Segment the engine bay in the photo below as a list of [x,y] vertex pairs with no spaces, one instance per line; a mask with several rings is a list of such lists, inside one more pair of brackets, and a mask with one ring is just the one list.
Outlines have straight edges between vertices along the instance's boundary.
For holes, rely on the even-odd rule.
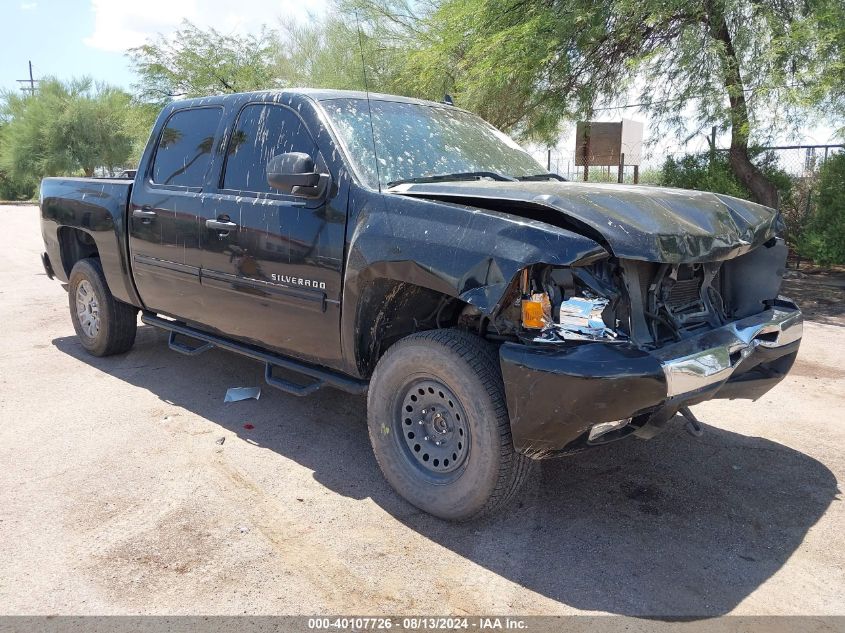
[[517,337],[525,343],[554,343],[599,341],[610,342],[629,342],[643,349],[654,349],[672,342],[677,342],[765,309],[768,303],[777,299],[786,258],[786,246],[781,239],[773,239],[754,250],[737,258],[723,261],[672,264],[612,258],[583,267],[536,266],[524,270],[513,293],[497,324],[497,329],[514,332],[513,326],[518,323]]

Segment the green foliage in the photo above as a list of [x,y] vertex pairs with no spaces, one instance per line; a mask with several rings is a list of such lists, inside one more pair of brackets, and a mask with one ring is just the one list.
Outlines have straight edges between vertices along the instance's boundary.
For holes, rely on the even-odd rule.
[[390,45],[390,34],[378,23],[358,33],[356,17],[352,15],[331,15],[321,20],[302,24],[291,21],[282,23],[278,29],[263,28],[258,35],[224,35],[212,28],[203,29],[187,21],[170,37],[159,36],[154,42],[129,50],[129,57],[140,80],[138,87],[139,99],[160,104],[173,98],[205,96],[234,92],[276,89],[295,86],[364,90],[362,55],[367,62],[367,83],[370,90],[390,89],[397,85],[393,78],[402,62],[398,48]]
[[[31,199],[34,196],[37,189],[37,184],[33,178],[22,179],[13,177],[0,167],[0,200],[14,201]],[[6,126],[6,124],[0,122],[0,146],[2,146],[2,140]]]
[[[819,19],[829,26],[818,43],[820,57],[826,61],[827,69],[823,77],[824,81],[818,84],[809,98],[813,100],[822,100],[830,112],[845,113],[845,25],[845,3],[840,0],[814,0],[815,12],[819,15]],[[838,136],[845,142],[845,123],[840,115],[839,122],[844,124],[838,131]]]
[[438,0],[408,4],[420,13],[408,17],[399,0],[356,0],[377,20],[380,13],[405,39],[399,43],[401,85],[416,95],[434,98],[450,92],[461,106],[476,112],[500,128],[541,144],[554,144],[567,120],[592,118],[597,110],[639,93],[636,103],[650,114],[652,139],[669,133],[687,140],[714,125],[731,132],[731,169],[756,201],[773,206],[777,203],[777,189],[748,157],[747,150],[751,142],[761,143],[778,130],[795,129],[812,114],[824,112],[843,118],[845,99],[844,83],[843,0],[560,0]]
[[710,191],[747,199],[749,194],[736,177],[731,170],[725,153],[716,153],[712,162],[707,154],[689,154],[677,159],[670,156],[666,158],[663,166],[660,184],[666,186],[704,191]]
[[845,75],[845,43],[834,19],[843,13],[836,0],[816,0],[807,6],[802,0],[573,0],[552,3],[536,0],[338,0],[337,13],[303,24],[289,22],[252,36],[225,35],[187,22],[173,35],[131,50],[129,56],[140,78],[140,98],[159,102],[181,96],[200,96],[237,91],[304,86],[349,89],[363,89],[362,54],[370,89],[439,100],[448,92],[463,106],[517,136],[543,143],[555,141],[565,120],[592,117],[597,107],[642,89],[638,99],[651,114],[655,135],[670,132],[688,138],[717,123],[723,130],[733,127],[741,147],[747,144],[752,131],[799,124],[811,110],[838,111],[829,97],[837,71]]
[[161,103],[177,97],[191,97],[284,87],[285,70],[282,66],[280,42],[277,32],[264,28],[256,35],[240,36],[223,34],[212,28],[204,30],[185,20],[179,29],[169,37],[160,36],[152,42],[129,50],[128,55],[141,79],[137,87],[141,100]]
[[[727,154],[723,152],[716,152],[712,157],[708,154],[688,154],[679,158],[667,157],[663,165],[658,184],[665,186],[719,193],[745,199],[753,199],[752,194],[732,171]],[[782,205],[791,199],[793,188],[792,178],[778,166],[777,158],[773,152],[759,152],[751,158],[764,175],[774,183],[779,193]]]
[[845,264],[845,153],[837,153],[824,162],[820,170],[817,188],[816,210],[800,242],[800,252],[821,264]]
[[[826,0],[809,3],[797,0],[572,0],[557,3],[535,0],[440,0],[410,23],[403,31],[409,51],[403,73],[415,93],[434,98],[450,91],[463,106],[478,112],[497,126],[543,142],[555,140],[561,120],[591,117],[596,107],[636,92],[654,120],[678,134],[690,136],[716,123],[726,129],[735,124],[743,136],[766,120],[768,127],[795,124],[812,108],[822,105],[838,73],[842,73],[843,48],[841,21],[841,2]],[[402,12],[388,1],[358,0],[374,14],[378,6],[393,19]],[[748,120],[736,119],[738,104],[727,98],[745,98],[750,110]],[[733,69],[739,70],[738,83],[733,82]]]
[[153,126],[160,112],[158,104],[133,101],[129,109],[122,129],[131,138],[131,150],[128,158],[123,165],[128,168],[137,168],[141,156],[145,148]]
[[[305,25],[290,22],[283,25],[279,33],[283,43],[285,67],[291,69],[291,85],[334,89],[365,90],[411,96],[422,96],[408,79],[413,74],[409,69],[409,56],[413,47],[426,37],[413,7],[432,4],[429,0],[335,0],[335,11],[318,21],[312,21]],[[441,100],[444,93],[440,93],[435,100]]]
[[132,134],[126,127],[131,109],[130,95],[120,90],[104,85],[94,85],[90,79],[84,78],[64,83],[54,79],[46,79],[41,82],[35,95],[27,96],[11,93],[4,94],[1,112],[5,123],[0,140],[0,169],[16,183],[37,183],[43,176],[79,174],[92,175],[97,167],[113,170],[125,164],[132,148]]
[[32,199],[35,195],[37,190],[36,184],[30,180],[19,180],[11,177],[6,173],[0,170],[0,200],[11,201],[19,201]]

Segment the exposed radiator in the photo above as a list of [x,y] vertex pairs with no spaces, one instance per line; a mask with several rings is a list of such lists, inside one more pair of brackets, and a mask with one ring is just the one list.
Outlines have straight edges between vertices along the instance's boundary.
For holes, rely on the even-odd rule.
[[678,309],[700,300],[700,293],[701,279],[696,277],[686,280],[680,280],[675,282],[672,286],[666,304],[673,309]]

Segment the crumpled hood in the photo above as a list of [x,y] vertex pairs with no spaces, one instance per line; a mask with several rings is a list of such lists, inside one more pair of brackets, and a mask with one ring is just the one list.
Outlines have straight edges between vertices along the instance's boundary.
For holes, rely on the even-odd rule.
[[[442,200],[538,218],[535,212],[545,213],[544,221],[557,224],[557,216],[562,226],[601,240],[616,257],[662,263],[686,263],[724,260],[735,257],[756,247],[772,238],[780,227],[777,210],[729,196],[704,192],[647,186],[544,181],[540,182],[459,181],[443,183],[403,184],[390,189],[390,193]],[[548,219],[549,208],[561,214]]]

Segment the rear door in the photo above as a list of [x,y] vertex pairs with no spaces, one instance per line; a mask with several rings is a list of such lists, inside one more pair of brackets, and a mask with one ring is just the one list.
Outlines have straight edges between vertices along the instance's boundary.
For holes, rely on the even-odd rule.
[[148,309],[190,321],[201,321],[202,314],[198,307],[200,289],[199,268],[200,217],[202,213],[201,191],[214,155],[215,143],[219,142],[223,109],[219,107],[178,109],[170,114],[156,141],[156,147],[144,175],[132,192],[129,216],[129,245],[135,282],[142,301]]
[[239,110],[229,142],[217,191],[204,196],[201,232],[203,301],[209,325],[228,336],[269,347],[297,357],[332,364],[340,356],[339,327],[341,280],[346,212],[345,201],[337,200],[336,187],[329,187],[328,197],[318,201],[279,192],[267,185],[266,166],[271,157],[288,151],[309,153],[321,174],[329,170],[306,124],[295,110],[279,103],[248,103]]

